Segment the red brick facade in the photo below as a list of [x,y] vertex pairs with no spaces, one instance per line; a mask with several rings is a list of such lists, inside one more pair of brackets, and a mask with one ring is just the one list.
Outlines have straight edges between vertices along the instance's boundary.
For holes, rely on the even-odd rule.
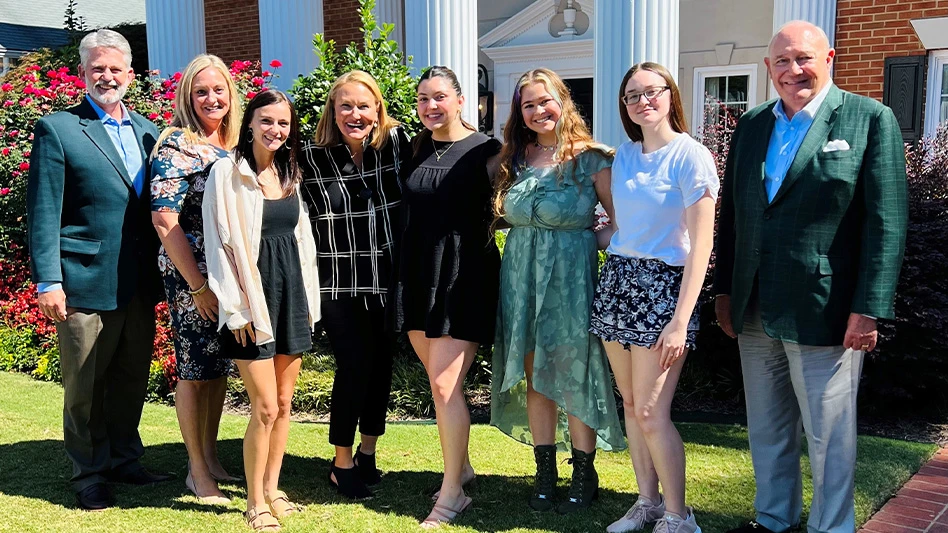
[[227,64],[236,59],[260,61],[261,52],[258,0],[204,0],[206,49],[208,53],[219,55]]
[[948,16],[948,0],[837,0],[836,53],[834,81],[840,88],[881,100],[884,80],[883,75],[885,58],[895,56],[924,55],[926,51],[912,28],[911,19]]
[[349,42],[362,40],[361,23],[359,13],[360,8],[358,0],[324,0],[323,6],[324,26],[324,35],[327,40],[334,40],[339,50],[345,47]]

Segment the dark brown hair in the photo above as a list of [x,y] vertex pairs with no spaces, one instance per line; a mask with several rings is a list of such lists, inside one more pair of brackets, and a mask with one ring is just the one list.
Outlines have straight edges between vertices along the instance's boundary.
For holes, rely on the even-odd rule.
[[[422,73],[416,86],[416,93],[422,82],[435,77],[444,78],[455,91],[458,97],[463,95],[460,83],[455,73],[449,68],[445,66],[432,66]],[[433,134],[429,129],[425,128],[414,138],[413,145],[413,149],[415,156],[419,151],[420,147],[426,145]],[[460,120],[464,127],[472,131],[477,132],[477,128],[461,118]]]
[[625,88],[630,78],[639,71],[647,71],[652,72],[662,77],[669,88],[671,105],[668,117],[669,123],[674,131],[680,133],[688,132],[688,127],[685,117],[679,89],[669,71],[662,65],[652,62],[642,62],[631,67],[624,76],[618,90],[618,103],[621,121],[625,131],[630,139],[634,142],[642,142],[643,136],[641,127],[633,122],[629,115],[628,108],[622,100],[625,92]]
[[273,89],[269,89],[259,93],[248,103],[243,116],[238,143],[234,150],[238,162],[242,159],[247,161],[251,168],[256,172],[256,162],[253,155],[253,139],[250,124],[257,109],[270,105],[281,103],[287,103],[291,116],[290,131],[283,145],[276,151],[273,163],[285,197],[289,194],[301,179],[301,172],[298,164],[300,137],[299,119],[293,104],[283,92]]

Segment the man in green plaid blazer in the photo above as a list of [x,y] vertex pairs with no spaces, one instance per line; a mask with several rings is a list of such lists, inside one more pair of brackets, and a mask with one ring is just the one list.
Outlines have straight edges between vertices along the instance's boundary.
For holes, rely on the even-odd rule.
[[782,27],[773,38],[765,63],[780,98],[744,113],[736,129],[723,180],[715,278],[717,319],[726,333],[739,339],[746,398],[750,445],[757,486],[755,521],[731,531],[782,532],[798,525],[802,510],[802,482],[800,470],[801,422],[808,439],[814,491],[807,531],[851,533],[855,530],[853,490],[856,449],[856,398],[864,353],[874,350],[877,337],[876,318],[893,318],[894,295],[902,260],[907,222],[907,194],[904,153],[900,129],[891,110],[874,100],[842,91],[833,85],[830,76],[834,54],[822,29],[797,20]]

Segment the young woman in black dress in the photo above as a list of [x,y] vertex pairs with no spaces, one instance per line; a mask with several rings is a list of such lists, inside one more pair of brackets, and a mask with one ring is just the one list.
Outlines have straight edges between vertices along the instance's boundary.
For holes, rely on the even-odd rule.
[[394,305],[396,331],[406,332],[414,349],[425,366],[431,384],[444,462],[444,479],[434,508],[421,527],[434,527],[452,520],[472,503],[461,487],[475,476],[468,457],[470,418],[463,392],[464,378],[473,361],[478,345],[493,342],[499,284],[500,257],[491,229],[492,167],[500,148],[499,142],[486,136],[460,118],[465,99],[455,74],[446,67],[434,66],[423,74],[417,88],[417,112],[426,129],[413,140],[414,156],[403,172],[403,230]]
[[290,410],[302,352],[311,348],[312,325],[319,320],[319,285],[315,259],[316,251],[308,214],[299,192],[300,172],[297,162],[299,139],[298,119],[286,94],[271,89],[257,94],[248,104],[240,130],[240,138],[235,150],[212,166],[203,206],[209,285],[218,298],[220,327],[226,326],[232,334],[223,334],[224,352],[236,362],[251,402],[251,416],[245,436],[243,453],[247,485],[247,523],[256,531],[277,531],[280,525],[276,519],[299,510],[278,487],[281,468],[288,435]]

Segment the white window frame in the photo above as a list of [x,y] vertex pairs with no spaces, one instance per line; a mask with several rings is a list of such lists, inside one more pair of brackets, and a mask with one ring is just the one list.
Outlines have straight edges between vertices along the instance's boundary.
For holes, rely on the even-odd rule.
[[747,110],[751,109],[757,105],[757,95],[758,63],[748,64],[702,67],[695,67],[693,81],[692,123],[693,135],[697,137],[703,124],[704,98],[704,88],[706,78],[711,77],[738,76],[748,75]]
[[934,50],[929,53],[928,79],[925,96],[925,118],[923,132],[925,136],[933,135],[937,129],[939,123],[941,90],[943,79],[943,72],[944,66],[948,65],[948,50]]

